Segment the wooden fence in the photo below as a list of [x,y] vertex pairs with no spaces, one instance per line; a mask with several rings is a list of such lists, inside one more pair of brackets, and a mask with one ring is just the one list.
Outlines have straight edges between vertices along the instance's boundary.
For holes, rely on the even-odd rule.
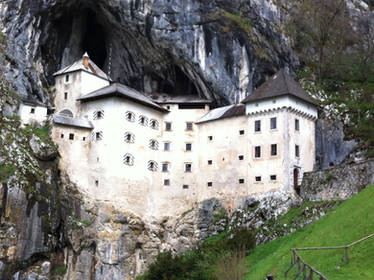
[[291,265],[284,274],[286,279],[288,274],[293,267],[297,266],[297,275],[293,278],[295,280],[302,275],[303,280],[310,280],[317,279],[324,280],[328,279],[320,272],[310,265],[306,263],[304,259],[300,255],[297,251],[318,250],[329,250],[344,249],[345,253],[343,258],[346,263],[349,263],[349,249],[353,246],[358,244],[370,238],[374,237],[374,233],[367,236],[347,245],[343,246],[320,247],[302,248],[291,248]]

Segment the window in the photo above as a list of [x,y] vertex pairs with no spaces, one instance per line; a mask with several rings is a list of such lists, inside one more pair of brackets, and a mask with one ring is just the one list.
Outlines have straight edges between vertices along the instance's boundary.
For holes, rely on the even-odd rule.
[[35,108],[31,108],[30,113],[33,114],[35,113]]
[[144,116],[139,116],[139,124],[145,126],[147,126],[148,122],[148,118]]
[[185,166],[185,172],[191,172],[192,168],[192,164],[190,163],[186,163]]
[[135,120],[135,114],[133,112],[129,111],[127,111],[125,115],[127,121],[134,122]]
[[164,184],[165,186],[169,186],[170,184],[170,179],[164,179]]
[[64,99],[67,100],[68,98],[68,92],[64,92]]
[[169,163],[162,163],[162,172],[168,172],[169,170]]
[[239,184],[244,184],[245,180],[243,179],[239,179]]
[[149,142],[149,148],[153,150],[158,150],[159,146],[159,145],[158,141],[154,139],[150,139]]
[[153,119],[151,119],[150,122],[150,127],[153,129],[158,130],[159,126],[159,122],[157,120]]
[[276,181],[277,177],[276,175],[270,175],[270,180],[272,181]]
[[157,171],[158,167],[158,165],[155,161],[151,160],[149,161],[148,162],[148,170],[153,171],[153,172]]
[[188,131],[192,131],[193,129],[193,123],[191,122],[187,122],[186,125],[186,130]]
[[126,143],[134,143],[135,141],[135,135],[130,132],[126,132],[124,135],[124,139]]
[[123,162],[125,165],[132,166],[134,165],[134,156],[128,153],[126,154],[125,154],[123,158]]
[[239,130],[239,135],[244,135],[245,133],[245,131],[243,130]]
[[95,180],[95,186],[98,187],[99,185],[99,181],[97,180]]
[[62,134],[60,135],[61,139],[64,138],[64,134]]
[[189,185],[184,184],[183,187],[183,189],[188,189],[189,187]]
[[213,183],[212,182],[208,182],[207,185],[208,187],[212,187],[213,185]]
[[92,135],[92,140],[95,141],[99,141],[103,139],[103,132],[101,131],[97,132],[93,132]]
[[104,117],[104,111],[102,110],[98,110],[93,113],[93,118],[94,120],[99,119],[103,119]]
[[299,119],[295,119],[295,131],[299,131]]
[[186,151],[192,151],[192,144],[190,143],[186,143]]
[[255,158],[260,158],[261,156],[261,146],[255,146]]
[[65,76],[65,82],[68,83],[70,78],[68,74],[66,75]]
[[278,118],[274,117],[270,119],[270,129],[276,129],[277,127],[277,119]]
[[71,133],[69,135],[69,140],[74,140],[74,135],[75,134]]
[[85,141],[86,139],[86,137],[83,137],[82,140]]
[[299,145],[295,145],[295,157],[300,157],[300,149]]
[[213,136],[208,136],[208,141],[212,141],[213,140]]
[[172,123],[170,122],[165,122],[165,130],[167,131],[171,131],[172,129]]
[[254,131],[256,132],[260,132],[261,130],[261,121],[260,120],[256,120],[255,123],[255,127]]
[[255,176],[255,181],[257,182],[261,182],[262,179],[261,176]]
[[208,165],[212,165],[212,160],[208,160]]
[[271,144],[271,156],[276,156],[277,154],[277,144]]
[[239,157],[239,160],[244,160],[244,155],[239,155],[238,159]]
[[168,105],[166,106],[167,110],[170,110],[171,106],[170,108],[170,105]]
[[93,140],[95,141],[99,141],[103,139],[103,132],[101,131],[97,132],[94,132],[94,135]]
[[164,142],[164,151],[170,151],[170,143],[168,142]]

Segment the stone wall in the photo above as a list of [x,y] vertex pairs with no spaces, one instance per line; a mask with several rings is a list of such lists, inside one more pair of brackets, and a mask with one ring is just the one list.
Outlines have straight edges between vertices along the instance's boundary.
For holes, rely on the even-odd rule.
[[301,187],[300,195],[304,199],[315,201],[347,199],[353,196],[366,187],[374,183],[374,160],[368,160],[363,162],[352,164],[346,164],[323,170],[305,173]]

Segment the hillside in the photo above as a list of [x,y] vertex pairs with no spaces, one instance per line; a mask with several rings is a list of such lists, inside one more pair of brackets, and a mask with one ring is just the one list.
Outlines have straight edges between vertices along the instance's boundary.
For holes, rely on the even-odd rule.
[[[277,279],[284,279],[284,273],[290,265],[291,256],[290,249],[296,247],[312,247],[345,245],[350,243],[374,232],[374,205],[372,202],[374,198],[374,184],[351,199],[343,203],[320,220],[287,236],[259,246],[253,252],[247,259],[248,265],[248,273],[245,279],[264,279],[266,275],[270,274],[274,275]],[[325,275],[329,280],[340,279],[374,279],[374,268],[373,264],[374,254],[374,239],[370,239],[354,247],[350,251],[350,264],[342,262],[343,250],[315,251],[301,253],[302,257],[310,264]],[[294,276],[296,269],[293,269],[290,276]]]

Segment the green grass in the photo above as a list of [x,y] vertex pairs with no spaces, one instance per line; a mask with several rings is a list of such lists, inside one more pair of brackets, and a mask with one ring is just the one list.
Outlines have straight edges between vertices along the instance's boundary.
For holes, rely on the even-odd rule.
[[[341,204],[318,221],[289,235],[259,246],[247,257],[248,268],[248,272],[245,279],[250,280],[264,279],[267,274],[273,274],[276,279],[284,279],[284,273],[290,265],[291,259],[290,249],[296,247],[313,247],[346,245],[374,232],[374,184],[351,199]],[[350,263],[346,264],[343,260],[344,250],[314,251],[306,251],[300,253],[306,262],[318,270],[330,280],[353,279],[374,279],[374,237],[350,249]],[[294,268],[288,278],[292,280],[297,269]]]

